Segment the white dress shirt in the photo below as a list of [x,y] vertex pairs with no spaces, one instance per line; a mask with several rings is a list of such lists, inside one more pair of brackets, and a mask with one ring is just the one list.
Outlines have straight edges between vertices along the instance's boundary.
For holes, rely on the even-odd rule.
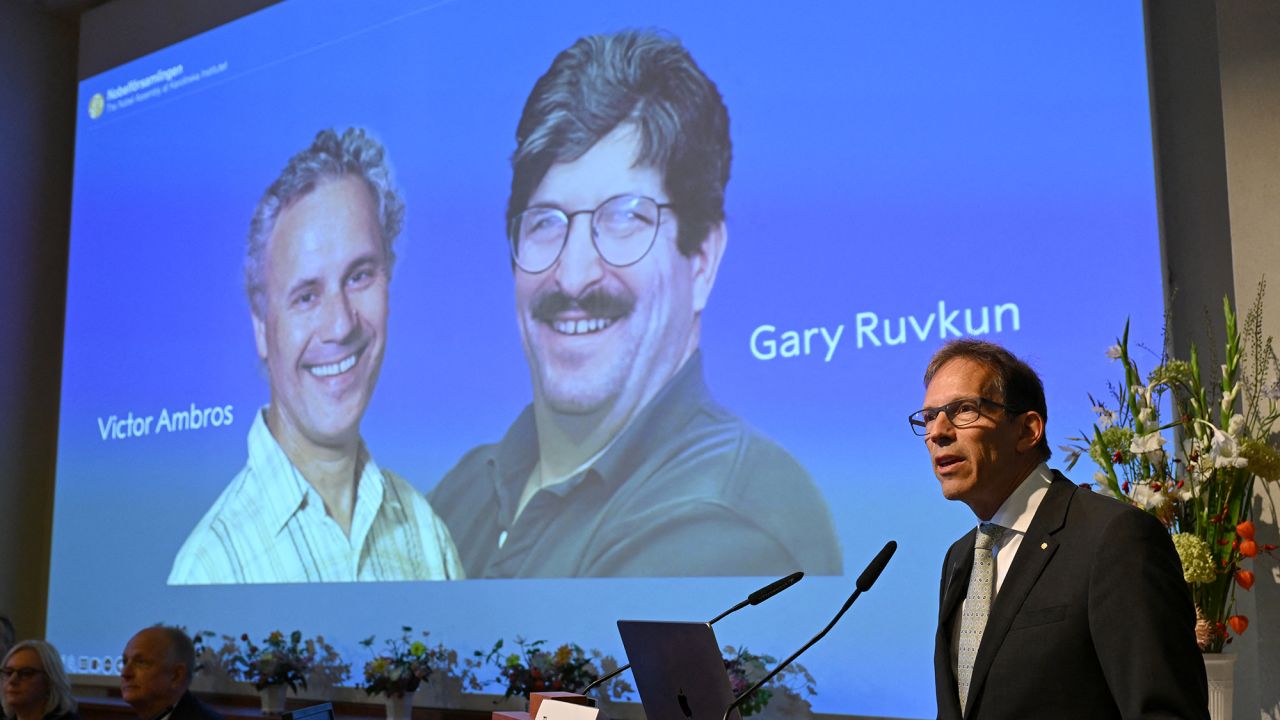
[[255,583],[330,582],[461,579],[464,574],[450,533],[422,494],[397,475],[379,468],[362,446],[363,464],[357,482],[355,503],[348,535],[326,511],[321,497],[293,465],[268,429],[260,411],[248,433],[248,462],[197,525],[177,554],[167,584],[171,585]]
[[[994,592],[992,600],[993,607],[1001,587],[1036,512],[1054,478],[1052,471],[1042,462],[1033,470],[996,511],[988,522],[1004,527],[1006,531],[993,548],[994,560]],[[952,628],[951,656],[952,668],[956,668],[958,661],[960,622],[955,621]],[[963,600],[958,616],[963,615]]]

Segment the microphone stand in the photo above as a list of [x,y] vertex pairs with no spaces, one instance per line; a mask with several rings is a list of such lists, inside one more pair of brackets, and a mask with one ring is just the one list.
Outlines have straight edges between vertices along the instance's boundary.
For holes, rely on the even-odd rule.
[[857,579],[855,591],[846,601],[834,618],[817,634],[798,650],[784,660],[730,703],[723,716],[723,720],[729,720],[731,713],[751,695],[789,665],[803,653],[826,635],[850,608],[857,598],[871,587],[879,576],[896,550],[897,542],[890,540],[882,549]]
[[[804,576],[803,571],[798,571],[779,579],[753,592],[745,599],[711,619],[707,624],[714,624],[725,617],[749,605],[757,605],[799,582]],[[595,680],[584,688],[580,694],[584,695],[588,692],[620,674],[630,668],[631,664],[627,663]]]

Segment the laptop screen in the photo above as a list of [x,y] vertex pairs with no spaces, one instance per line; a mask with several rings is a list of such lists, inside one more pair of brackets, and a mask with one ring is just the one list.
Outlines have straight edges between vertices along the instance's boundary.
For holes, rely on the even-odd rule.
[[[618,625],[621,637],[635,680],[647,720],[720,720],[734,699],[724,661],[711,626],[707,623],[619,620]],[[739,720],[736,709],[730,720]]]

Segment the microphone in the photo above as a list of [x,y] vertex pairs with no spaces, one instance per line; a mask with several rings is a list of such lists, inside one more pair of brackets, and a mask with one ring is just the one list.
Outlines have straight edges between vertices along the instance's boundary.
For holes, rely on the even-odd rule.
[[[856,592],[854,598],[858,594],[869,590],[879,577],[896,551],[897,543],[891,540],[880,551],[855,582]],[[852,604],[852,597],[848,604]]]
[[739,610],[748,605],[757,605],[769,599],[799,582],[804,576],[803,571],[797,571],[751,593],[747,598],[710,620],[708,624],[714,624],[721,619]]
[[[756,590],[743,600],[711,619],[707,624],[713,624],[727,616],[749,605],[757,605],[789,588],[799,582],[804,576],[803,571],[797,571]],[[630,668],[631,664],[627,663],[587,685],[580,694],[585,695],[586,693]]]
[[897,548],[897,541],[890,540],[867,566],[855,582],[855,590],[831,621],[816,635],[798,650],[779,664],[762,678],[733,700],[724,713],[723,720],[729,720],[730,714],[751,695],[799,657],[804,652],[826,635],[849,609],[860,594],[869,590],[884,570]]

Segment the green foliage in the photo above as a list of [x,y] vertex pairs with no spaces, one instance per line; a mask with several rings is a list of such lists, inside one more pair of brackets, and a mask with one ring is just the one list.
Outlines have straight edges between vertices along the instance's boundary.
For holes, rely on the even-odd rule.
[[1098,489],[1150,512],[1168,527],[1181,556],[1193,597],[1207,627],[1203,649],[1217,653],[1229,639],[1226,620],[1234,612],[1235,574],[1258,550],[1255,542],[1238,534],[1237,527],[1252,517],[1253,480],[1274,481],[1280,478],[1280,453],[1275,429],[1280,418],[1280,370],[1270,337],[1264,336],[1262,321],[1264,282],[1241,326],[1228,298],[1223,300],[1224,356],[1217,373],[1206,372],[1194,345],[1186,362],[1165,351],[1145,380],[1130,352],[1129,323],[1108,355],[1123,365],[1123,383],[1112,387],[1110,404],[1090,399],[1099,418],[1091,433],[1072,439],[1081,444],[1066,447],[1069,468],[1085,453],[1100,467],[1094,478]]
[[[763,711],[772,699],[782,694],[791,694],[806,700],[816,695],[815,680],[803,665],[794,663],[781,671],[739,706],[739,711],[743,717],[754,715]],[[725,667],[728,674],[733,694],[739,696],[768,673],[777,662],[776,658],[768,655],[758,655],[743,647],[737,649],[727,645],[723,650]]]
[[[517,652],[503,654],[504,642],[500,638],[488,653],[477,651],[470,665],[474,669],[486,665],[498,670],[498,676],[493,682],[503,686],[505,697],[520,696],[527,698],[532,692],[553,691],[578,692],[601,677],[602,672],[610,672],[617,667],[616,661],[597,650],[585,651],[575,643],[561,645],[553,651],[546,649],[546,640],[527,641],[517,636]],[[631,685],[616,678],[602,688],[607,696],[618,699],[631,692]]]
[[[368,695],[400,696],[415,693],[421,684],[428,682],[433,672],[442,666],[447,672],[450,658],[456,663],[456,653],[441,644],[431,648],[423,641],[430,635],[426,630],[421,633],[422,639],[414,639],[411,626],[403,626],[401,638],[390,638],[385,641],[385,650],[371,659],[364,665],[362,688]],[[372,651],[376,636],[370,636],[359,643]]]
[[223,635],[224,645],[218,652],[218,661],[231,678],[252,683],[257,690],[276,685],[287,685],[294,691],[307,688],[307,675],[319,666],[324,666],[332,674],[335,670],[341,681],[349,672],[349,665],[344,664],[333,647],[320,636],[303,640],[302,632],[295,630],[286,637],[281,631],[273,631],[259,643],[254,643],[246,632],[237,638]]

